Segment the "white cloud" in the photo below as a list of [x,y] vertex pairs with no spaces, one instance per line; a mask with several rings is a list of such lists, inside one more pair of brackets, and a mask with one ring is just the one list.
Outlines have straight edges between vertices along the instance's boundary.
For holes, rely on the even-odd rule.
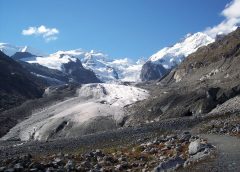
[[236,0],[232,1],[229,5],[228,3],[226,7],[223,11],[222,14],[223,15],[226,17],[231,19],[232,18],[239,18],[240,16],[240,0]]
[[226,34],[231,32],[235,30],[240,23],[240,0],[233,0],[231,3],[227,4],[225,8],[221,13],[225,18],[221,23],[213,27],[210,27],[205,30],[205,33],[214,38],[218,34]]
[[30,36],[31,35],[42,36],[45,40],[47,42],[55,40],[59,37],[56,36],[59,34],[59,30],[55,28],[47,28],[46,26],[42,25],[38,27],[29,27],[28,29],[24,29],[22,32],[22,35]]

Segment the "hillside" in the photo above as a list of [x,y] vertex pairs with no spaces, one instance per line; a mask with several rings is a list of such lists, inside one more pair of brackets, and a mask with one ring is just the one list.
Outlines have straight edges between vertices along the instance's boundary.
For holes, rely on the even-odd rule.
[[134,107],[129,109],[129,113],[134,114],[127,120],[126,125],[137,125],[140,123],[144,123],[147,121],[158,121],[169,118],[184,117],[193,117],[205,115],[212,111],[215,107],[219,106],[226,101],[234,97],[240,93],[240,82],[239,77],[240,69],[238,64],[240,63],[240,29],[238,28],[237,30],[209,45],[198,49],[195,53],[189,55],[177,68],[173,70],[161,80],[153,82],[147,85],[145,84],[138,84],[143,88],[151,90],[152,98],[140,103]]
[[42,81],[38,79],[27,71],[21,65],[4,54],[4,53],[0,52],[0,81],[1,79],[0,86],[0,98],[1,96],[0,105],[0,111],[2,111],[6,109],[8,109],[16,105],[18,105],[27,100],[41,97],[44,91],[44,85]]

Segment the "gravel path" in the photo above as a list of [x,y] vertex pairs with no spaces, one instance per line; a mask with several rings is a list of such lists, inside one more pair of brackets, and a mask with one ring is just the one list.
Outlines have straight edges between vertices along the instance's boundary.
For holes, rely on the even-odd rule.
[[216,146],[217,150],[217,154],[216,159],[208,161],[198,164],[188,171],[190,171],[205,172],[203,171],[216,172],[239,172],[240,170],[240,140],[239,138],[225,135],[210,135],[204,134],[200,136],[209,140],[208,141],[208,142]]

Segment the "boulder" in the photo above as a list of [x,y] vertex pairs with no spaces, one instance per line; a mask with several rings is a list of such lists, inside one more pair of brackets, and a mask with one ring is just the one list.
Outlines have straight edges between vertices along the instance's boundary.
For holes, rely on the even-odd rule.
[[199,139],[198,139],[194,141],[193,141],[189,144],[188,151],[190,155],[194,155],[195,154],[201,150],[201,144]]

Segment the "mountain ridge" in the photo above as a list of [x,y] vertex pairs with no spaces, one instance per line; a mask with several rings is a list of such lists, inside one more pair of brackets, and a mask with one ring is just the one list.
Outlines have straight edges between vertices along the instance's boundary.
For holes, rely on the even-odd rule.
[[188,35],[183,39],[172,46],[163,48],[159,51],[151,56],[149,58],[145,64],[143,66],[141,72],[141,79],[142,81],[146,81],[160,79],[172,69],[176,67],[179,64],[190,54],[194,52],[199,48],[203,46],[205,46],[215,41],[214,40],[206,34],[201,32],[197,32],[197,33],[189,35]]
[[8,43],[0,43],[0,51],[1,51],[5,54],[9,56],[13,56],[15,53],[20,52],[27,52],[33,55],[38,56],[45,56],[46,54],[41,52],[41,51],[35,49],[29,46],[15,46]]
[[[20,48],[19,52],[15,52],[14,54],[10,51],[8,54],[13,54],[12,58],[24,61],[30,63],[37,63],[43,66],[47,67],[51,69],[56,69],[61,71],[64,64],[79,59],[85,68],[93,71],[101,81],[106,82],[115,82],[122,81],[133,82],[140,81],[140,72],[142,64],[142,59],[135,62],[126,58],[120,59],[113,59],[109,58],[107,54],[100,52],[92,50],[90,51],[86,51],[82,49],[79,49],[63,51],[61,50],[49,55],[42,56],[38,56],[33,53],[29,52],[22,52]],[[6,52],[10,49],[11,50],[11,47],[16,47],[9,44],[2,43],[0,48]],[[4,47],[4,45],[9,45],[9,47]]]
[[[64,51],[61,50],[49,55],[41,56],[40,57],[31,53],[30,53],[28,58],[26,54],[22,59],[19,54],[11,56],[14,58],[17,58],[29,63],[37,63],[43,66],[53,69],[62,70],[62,66],[66,63],[79,59],[84,67],[94,72],[100,81],[105,82],[117,82],[121,81],[125,82],[136,82],[153,80],[158,79],[162,77],[172,69],[176,67],[186,56],[196,51],[199,47],[204,46],[214,41],[214,40],[204,33],[198,32],[194,34],[189,34],[183,39],[172,46],[163,48],[159,51],[148,58],[147,63],[145,61],[140,63],[132,61],[126,58],[120,59],[112,59],[106,54],[94,50],[88,51],[81,49],[70,50]],[[28,50],[27,47],[22,47],[19,51],[24,52]],[[9,44],[0,43],[0,50],[2,44],[2,47]]]

